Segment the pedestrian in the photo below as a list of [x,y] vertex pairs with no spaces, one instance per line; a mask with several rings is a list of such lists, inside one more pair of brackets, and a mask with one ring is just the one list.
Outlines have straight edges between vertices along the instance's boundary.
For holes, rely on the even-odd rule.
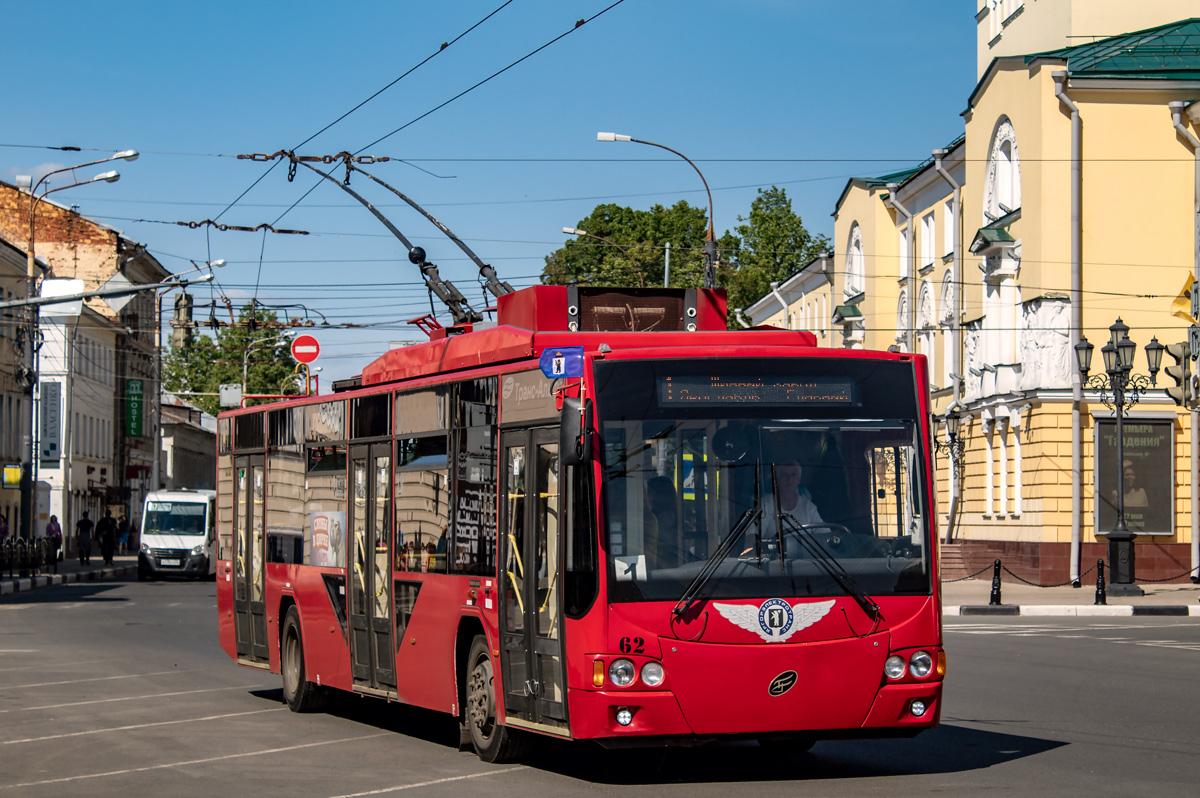
[[130,526],[128,518],[122,513],[117,523],[117,549],[118,553],[123,555],[128,553],[129,536]]
[[59,552],[62,546],[63,538],[61,527],[55,515],[51,515],[45,529],[45,534],[49,549],[49,555],[54,573],[57,573]]
[[112,565],[116,546],[116,534],[117,526],[110,510],[105,510],[105,516],[96,524],[96,535],[100,543],[104,565]]
[[127,548],[130,553],[138,549],[138,536],[140,528],[138,519],[135,515],[130,524]]
[[6,514],[0,514],[0,544],[3,544],[7,539],[9,535],[9,528]]
[[86,565],[90,563],[90,557],[92,545],[92,537],[94,525],[89,518],[89,513],[85,509],[75,527],[76,539],[79,561],[81,565]]

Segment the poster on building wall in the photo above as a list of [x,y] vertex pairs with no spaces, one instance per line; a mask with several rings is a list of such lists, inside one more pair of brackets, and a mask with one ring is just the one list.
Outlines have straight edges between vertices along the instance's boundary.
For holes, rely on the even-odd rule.
[[58,467],[61,456],[61,427],[62,383],[57,381],[42,381],[40,388],[40,460],[42,465],[48,467]]
[[125,400],[125,431],[127,437],[143,437],[143,429],[144,382],[139,379],[130,379],[126,381]]
[[[1143,420],[1135,417],[1124,422],[1124,446],[1122,468],[1124,479],[1124,506],[1126,525],[1129,530],[1139,534],[1174,534],[1173,504],[1174,490],[1173,458],[1174,440],[1173,420],[1167,419]],[[1118,510],[1117,471],[1118,456],[1115,419],[1097,419],[1095,479],[1096,503],[1096,531],[1101,534],[1111,531],[1116,523]]]

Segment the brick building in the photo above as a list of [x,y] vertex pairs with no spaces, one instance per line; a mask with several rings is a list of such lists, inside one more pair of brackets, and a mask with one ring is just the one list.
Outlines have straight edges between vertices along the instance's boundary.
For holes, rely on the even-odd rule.
[[[159,332],[153,291],[122,300],[88,299],[80,324],[86,321],[88,341],[76,340],[45,323],[42,331],[48,340],[59,334],[67,362],[89,365],[90,390],[104,392],[107,412],[95,411],[97,429],[87,434],[98,436],[93,452],[112,452],[103,483],[98,479],[99,465],[84,481],[62,480],[68,495],[52,502],[67,530],[80,504],[95,503],[129,515],[138,511],[145,492],[149,490],[158,424],[152,413],[157,382]],[[85,290],[95,290],[119,275],[132,284],[159,283],[171,273],[141,244],[62,205],[46,200],[37,204],[34,246],[38,259],[48,264],[50,277],[82,279]],[[16,186],[0,181],[0,236],[23,253],[28,245],[29,194]],[[74,441],[75,429],[68,436],[65,426],[75,422],[64,410],[69,391],[61,391],[63,404],[56,408],[62,421],[61,441]],[[50,482],[54,469],[64,467],[51,461],[41,468],[41,477]]]

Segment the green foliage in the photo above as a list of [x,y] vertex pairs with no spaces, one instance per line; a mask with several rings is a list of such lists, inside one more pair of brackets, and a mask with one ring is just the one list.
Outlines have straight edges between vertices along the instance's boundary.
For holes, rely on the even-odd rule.
[[785,280],[831,247],[829,239],[821,234],[815,236],[808,231],[801,218],[793,210],[785,189],[773,186],[759,191],[752,203],[748,217],[739,216],[736,236],[726,235],[737,242],[736,247],[722,250],[724,256],[727,252],[730,265],[724,275],[729,294],[729,308],[744,308],[762,298],[770,289],[770,283]]
[[[168,392],[182,392],[187,400],[209,413],[215,414],[221,410],[217,396],[186,396],[187,393],[216,393],[221,384],[242,384],[243,357],[248,348],[247,393],[297,393],[298,389],[291,377],[296,364],[290,356],[290,341],[278,330],[264,326],[277,321],[275,312],[258,306],[242,309],[238,325],[221,328],[214,337],[197,335],[190,346],[171,350],[164,362],[164,384]],[[252,330],[249,322],[253,319],[255,323]]]
[[545,284],[576,284],[584,286],[652,287],[663,285],[665,262],[664,243],[671,242],[670,285],[676,287],[697,287],[703,282],[703,246],[707,225],[707,216],[704,210],[681,201],[668,208],[657,204],[646,210],[638,210],[614,204],[599,204],[590,215],[579,221],[576,227],[590,234],[567,241],[564,246],[546,257],[542,280]]
[[[542,283],[630,287],[662,286],[664,266],[664,243],[671,242],[670,284],[674,287],[697,287],[703,284],[704,265],[703,246],[707,225],[706,211],[681,201],[669,208],[657,204],[645,211],[614,204],[601,204],[575,226],[591,235],[574,238],[546,257]],[[743,308],[762,298],[770,289],[771,281],[783,281],[829,248],[828,238],[810,233],[794,210],[784,188],[772,187],[759,190],[747,216],[738,215],[739,226],[718,238],[718,284],[728,289],[730,309]]]

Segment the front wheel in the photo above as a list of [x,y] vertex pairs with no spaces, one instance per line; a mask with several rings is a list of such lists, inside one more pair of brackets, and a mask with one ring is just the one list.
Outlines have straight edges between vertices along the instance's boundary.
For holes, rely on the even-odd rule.
[[286,614],[281,645],[281,668],[284,698],[292,712],[311,712],[323,708],[326,702],[327,694],[323,689],[307,680],[298,612],[293,605]]
[[465,708],[466,723],[472,745],[481,760],[491,763],[511,762],[520,757],[524,749],[524,740],[520,734],[497,722],[496,713],[494,667],[484,636],[478,635],[473,640],[468,658],[466,671],[467,685]]

